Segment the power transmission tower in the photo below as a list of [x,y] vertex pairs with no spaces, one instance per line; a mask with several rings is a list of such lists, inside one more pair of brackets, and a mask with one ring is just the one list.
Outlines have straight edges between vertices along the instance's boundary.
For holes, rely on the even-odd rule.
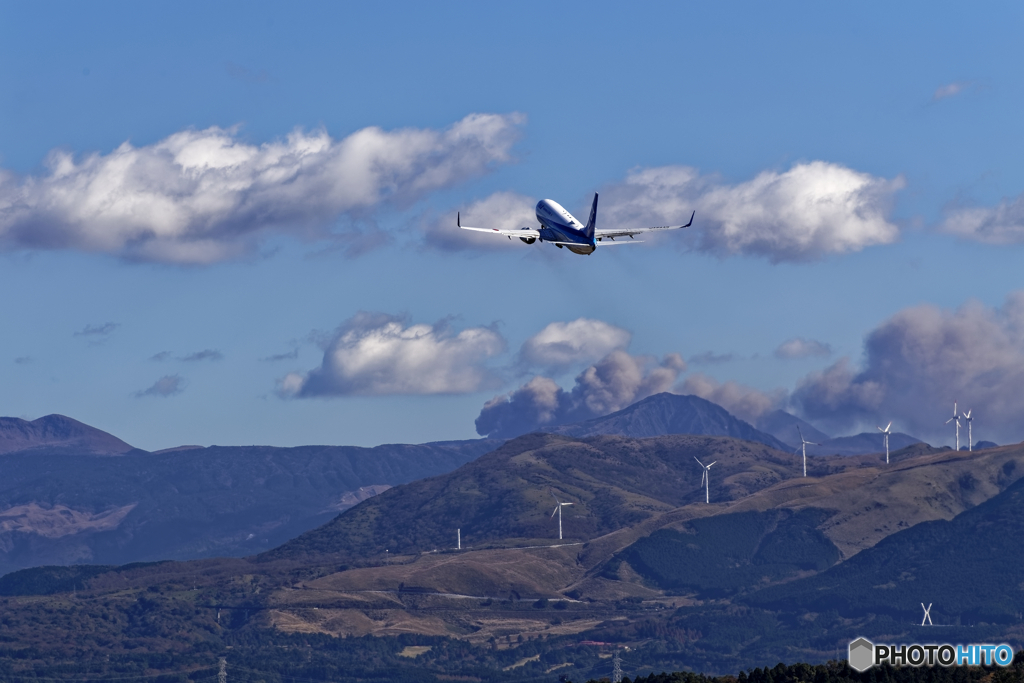
[[227,683],[226,658],[220,657],[219,664],[218,683]]
[[613,664],[612,683],[619,683],[624,675],[622,675],[621,660],[618,651],[616,651],[613,658]]

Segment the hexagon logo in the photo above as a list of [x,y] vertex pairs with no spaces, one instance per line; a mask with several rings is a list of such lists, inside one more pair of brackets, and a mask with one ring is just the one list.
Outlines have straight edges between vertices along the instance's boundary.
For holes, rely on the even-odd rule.
[[873,643],[862,637],[849,643],[848,660],[850,667],[859,672],[863,672],[870,668],[874,663],[874,648]]

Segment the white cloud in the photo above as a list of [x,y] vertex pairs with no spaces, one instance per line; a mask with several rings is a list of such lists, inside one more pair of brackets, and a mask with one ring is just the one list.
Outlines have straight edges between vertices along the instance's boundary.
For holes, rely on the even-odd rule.
[[605,322],[593,319],[580,318],[569,322],[553,322],[524,343],[519,353],[519,361],[523,366],[546,368],[551,372],[559,372],[580,364],[592,362],[617,349],[622,349],[628,346],[632,337],[628,331]]
[[660,361],[648,356],[633,356],[621,350],[615,350],[579,374],[571,391],[565,391],[552,379],[540,376],[534,378],[516,390],[488,401],[475,422],[478,433],[496,438],[510,438],[547,426],[578,422],[614,412],[648,396],[669,390],[686,366],[679,354],[668,354]]
[[483,362],[505,350],[505,341],[494,329],[482,327],[468,328],[456,333],[443,321],[435,325],[409,324],[405,319],[384,314],[362,312],[345,322],[327,343],[321,366],[305,374],[291,373],[279,382],[279,394],[288,397],[305,397],[345,395],[442,394],[470,393],[494,386],[495,378]]
[[[498,192],[458,210],[462,225],[477,227],[516,230],[525,227],[538,228],[535,210],[536,200],[511,192]],[[511,244],[507,239],[491,234],[459,229],[454,214],[447,214],[428,221],[423,226],[425,247],[447,250],[481,249],[486,250],[507,250],[511,247],[526,247],[523,242],[513,239]]]
[[[906,184],[902,178],[887,180],[827,162],[817,161],[795,165],[785,172],[765,171],[748,181],[729,185],[689,167],[674,166],[640,169],[630,172],[625,180],[602,188],[598,227],[634,228],[685,223],[696,210],[693,227],[661,238],[690,248],[723,256],[744,254],[764,257],[775,263],[816,260],[828,255],[859,251],[873,245],[893,243],[899,236],[899,228],[887,219],[896,193]],[[464,225],[512,229],[537,226],[532,199],[509,193],[496,193],[466,208],[462,215]],[[456,230],[447,216],[426,226],[427,243],[444,248],[510,248],[506,242],[489,235]]]
[[599,215],[599,224],[625,227],[684,223],[696,209],[694,226],[687,230],[696,236],[695,249],[724,256],[740,254],[761,256],[775,262],[815,260],[829,254],[852,252],[874,245],[895,242],[900,230],[887,218],[895,193],[905,185],[902,178],[886,180],[828,162],[817,161],[795,165],[785,172],[765,171],[749,181],[732,185],[721,183],[717,178],[700,175],[695,169],[677,166],[642,169],[630,173],[625,181],[607,188],[602,196],[603,218]]
[[135,147],[127,142],[108,154],[91,154],[78,159],[63,151],[53,151],[47,160],[47,174],[22,178],[0,171],[0,245],[8,249],[71,249],[107,253],[135,260],[196,264],[211,263],[251,253],[268,231],[277,231],[308,238],[327,236],[326,225],[343,214],[357,219],[384,201],[406,204],[431,191],[446,187],[511,160],[510,151],[524,117],[517,115],[472,114],[444,130],[365,128],[337,141],[323,131],[295,131],[282,140],[255,145],[242,142],[234,129],[185,130],[149,146]]
[[777,358],[786,359],[798,359],[819,356],[829,356],[832,352],[832,348],[827,344],[819,341],[797,337],[788,340],[779,345],[775,350],[774,354]]
[[1002,308],[989,308],[973,301],[951,312],[927,304],[902,310],[870,333],[865,342],[865,363],[860,371],[852,367],[848,359],[842,359],[823,371],[809,375],[799,383],[793,397],[806,416],[840,428],[868,428],[894,420],[894,429],[943,443],[952,440],[952,427],[943,426],[957,400],[961,409],[975,411],[974,437],[1004,442],[1020,440],[1024,435],[1019,419],[1024,412],[1024,329],[1024,291],[1010,294]]

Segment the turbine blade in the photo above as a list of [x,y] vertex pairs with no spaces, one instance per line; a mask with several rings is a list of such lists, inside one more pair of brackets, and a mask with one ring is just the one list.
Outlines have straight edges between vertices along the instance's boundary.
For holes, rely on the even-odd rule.
[[708,470],[712,465],[716,464],[717,461],[715,461],[707,465]]
[[704,467],[703,463],[701,463],[694,455],[694,459],[703,467]]
[[559,509],[559,506],[556,506],[556,507],[553,512],[552,511],[551,517],[555,517],[554,516]]
[[885,430],[885,431],[887,434],[890,430],[892,423],[892,421],[890,421]]

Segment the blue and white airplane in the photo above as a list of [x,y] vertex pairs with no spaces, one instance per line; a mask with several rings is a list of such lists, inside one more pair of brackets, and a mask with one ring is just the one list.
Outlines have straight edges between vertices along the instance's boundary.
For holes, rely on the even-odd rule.
[[593,253],[598,246],[606,246],[635,243],[640,241],[622,242],[614,242],[616,237],[629,237],[651,231],[687,228],[692,224],[694,213],[687,224],[681,225],[628,229],[596,229],[598,195],[595,193],[589,219],[585,226],[558,203],[549,199],[543,199],[536,206],[536,216],[541,225],[539,229],[525,228],[514,230],[478,228],[461,225],[461,216],[457,214],[457,224],[459,228],[508,236],[508,238],[517,237],[527,244],[532,244],[537,241],[550,243],[560,248],[567,247],[572,253],[587,255]]

